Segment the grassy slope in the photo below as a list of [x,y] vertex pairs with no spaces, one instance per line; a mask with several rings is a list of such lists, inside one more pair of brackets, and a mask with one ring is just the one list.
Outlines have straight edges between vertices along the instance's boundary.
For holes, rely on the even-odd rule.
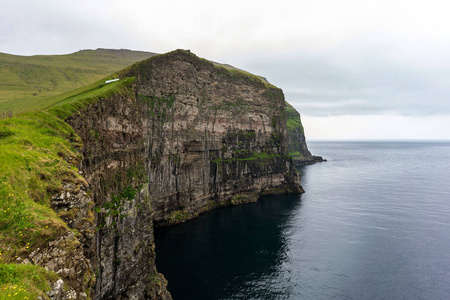
[[[30,252],[38,247],[44,247],[62,233],[69,230],[67,226],[50,207],[50,197],[64,181],[84,180],[78,176],[75,167],[66,162],[62,157],[69,155],[79,160],[80,155],[75,147],[82,145],[79,139],[67,124],[45,112],[31,112],[12,119],[0,121],[0,266],[0,299],[7,298],[6,293],[12,296],[7,299],[24,299],[24,294],[31,300],[42,294],[42,289],[48,289],[48,284],[38,278],[54,279],[55,275],[37,266],[26,266],[14,264],[24,259]],[[35,271],[38,277],[34,276]]]
[[53,104],[60,94],[77,88],[81,88],[136,62],[153,56],[155,53],[124,50],[116,50],[98,49],[96,50],[84,50],[66,55],[51,55],[19,56],[0,53],[0,112],[12,110],[14,114],[45,108]]
[[[76,92],[68,93],[69,97],[44,110],[21,114],[13,118],[0,121],[0,299],[35,299],[39,295],[45,298],[43,291],[50,289],[47,281],[53,282],[59,277],[37,266],[26,266],[14,263],[19,259],[23,259],[35,248],[44,247],[62,233],[71,230],[50,207],[51,196],[66,182],[85,181],[78,173],[77,165],[81,158],[79,150],[82,145],[80,139],[69,125],[63,122],[64,118],[81,108],[113,93],[129,93],[130,84],[135,80],[132,78],[126,78],[104,86],[104,79]],[[72,163],[67,162],[68,157],[72,157]]]
[[[47,271],[43,268],[37,266],[31,265],[0,264],[0,300],[9,299],[38,299],[38,295],[45,298],[47,296],[42,293],[50,289],[48,282],[52,282],[56,281],[58,277],[57,275]],[[42,280],[43,277],[47,280]]]

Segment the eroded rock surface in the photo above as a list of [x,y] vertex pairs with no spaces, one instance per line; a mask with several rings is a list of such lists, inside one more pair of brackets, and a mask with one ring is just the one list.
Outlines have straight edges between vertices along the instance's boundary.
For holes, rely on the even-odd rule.
[[[58,280],[49,295],[53,299],[87,299],[86,289],[93,285],[92,267],[89,260],[85,257],[82,245],[72,232],[68,231],[57,240],[50,242],[46,248],[38,248],[29,254],[29,259],[31,259],[32,263],[43,267],[58,274],[62,279]],[[65,288],[61,288],[65,285]]]

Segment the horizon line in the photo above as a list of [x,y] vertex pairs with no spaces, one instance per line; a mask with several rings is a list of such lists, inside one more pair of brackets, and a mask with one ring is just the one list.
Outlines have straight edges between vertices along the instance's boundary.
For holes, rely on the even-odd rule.
[[450,139],[309,139],[305,142],[357,142],[450,142]]

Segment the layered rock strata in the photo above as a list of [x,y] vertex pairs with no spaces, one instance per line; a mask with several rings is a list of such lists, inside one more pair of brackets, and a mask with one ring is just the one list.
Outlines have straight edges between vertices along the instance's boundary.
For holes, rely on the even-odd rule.
[[284,97],[282,91],[254,77],[215,66],[210,62],[199,58],[188,51],[179,50],[148,59],[120,72],[120,78],[135,77],[135,81],[123,91],[98,101],[66,120],[83,140],[83,159],[81,169],[91,189],[96,213],[96,233],[91,246],[85,249],[95,249],[89,256],[97,271],[94,299],[170,299],[164,277],[156,271],[153,235],[153,225],[162,226],[183,222],[215,207],[256,201],[262,195],[301,192],[300,178],[288,153],[288,132],[286,126]]

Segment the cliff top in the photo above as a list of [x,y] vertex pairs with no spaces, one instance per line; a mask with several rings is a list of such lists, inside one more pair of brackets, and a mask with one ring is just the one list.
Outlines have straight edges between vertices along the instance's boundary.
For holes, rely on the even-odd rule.
[[136,76],[138,73],[143,72],[142,68],[147,68],[153,62],[160,61],[186,60],[200,67],[202,66],[210,69],[214,67],[217,71],[238,80],[244,80],[252,83],[263,84],[267,88],[271,88],[280,89],[268,82],[265,78],[234,67],[230,65],[217,63],[197,56],[189,50],[178,49],[167,53],[158,55],[157,55],[136,63],[116,73],[122,77],[127,77]]

